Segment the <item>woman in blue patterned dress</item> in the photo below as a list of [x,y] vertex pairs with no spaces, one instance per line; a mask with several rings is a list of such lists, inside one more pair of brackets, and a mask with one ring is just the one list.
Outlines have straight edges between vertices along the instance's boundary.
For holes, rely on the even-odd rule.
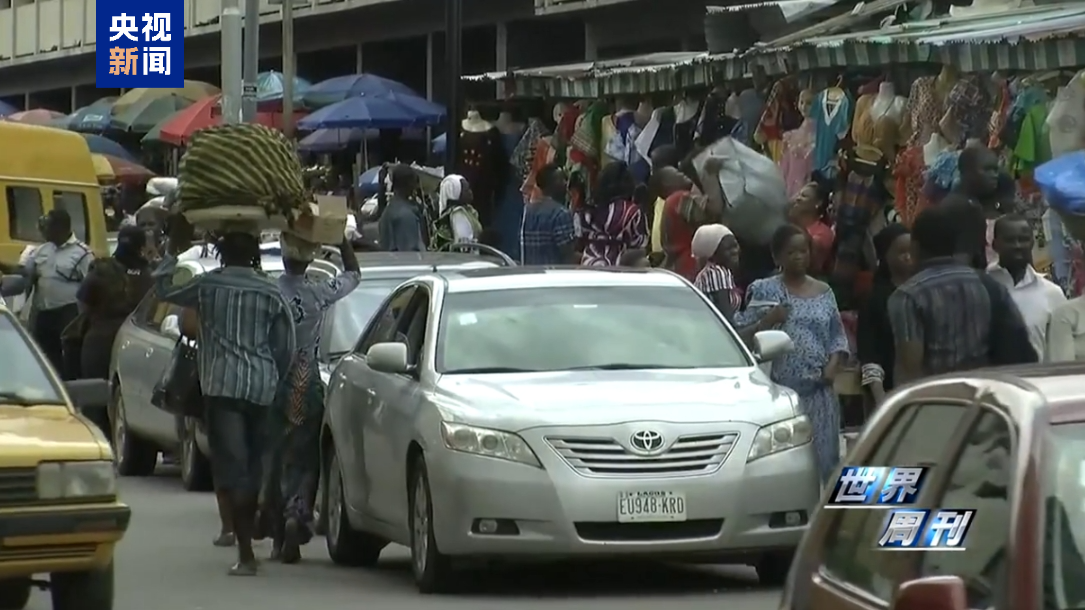
[[772,241],[772,253],[781,273],[753,282],[747,292],[747,309],[736,316],[736,325],[743,326],[755,323],[777,305],[788,307],[786,321],[779,327],[790,336],[794,344],[794,350],[772,363],[771,377],[775,382],[790,388],[798,394],[800,411],[810,419],[820,478],[823,484],[829,480],[839,461],[840,410],[833,384],[848,351],[848,344],[835,298],[828,285],[808,275],[811,261],[811,240],[803,229],[792,225],[785,225],[775,232]]
[[349,295],[360,282],[359,265],[349,240],[344,239],[341,248],[344,271],[331,280],[314,280],[306,275],[310,263],[314,260],[317,248],[284,235],[281,239],[284,273],[279,279],[279,288],[294,313],[297,350],[291,370],[283,386],[271,417],[270,455],[271,461],[265,488],[263,509],[271,520],[274,533],[272,557],[291,564],[300,560],[300,546],[312,537],[312,503],[319,475],[319,436],[323,413],[324,386],[319,373],[317,357],[325,312],[337,301]]

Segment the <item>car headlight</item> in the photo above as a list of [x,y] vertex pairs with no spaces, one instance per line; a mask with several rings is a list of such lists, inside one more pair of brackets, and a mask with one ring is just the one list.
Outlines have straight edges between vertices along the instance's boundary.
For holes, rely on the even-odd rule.
[[541,464],[533,451],[521,437],[513,433],[503,431],[446,422],[442,422],[442,434],[446,447],[452,450],[511,461],[541,468]]
[[84,461],[80,462],[48,462],[40,464],[37,468],[37,491],[39,499],[48,500],[57,499],[98,498],[115,497],[117,489],[117,484],[114,463],[107,461]]
[[805,414],[792,418],[761,427],[755,435],[747,460],[749,462],[786,450],[810,443],[812,439],[812,426]]

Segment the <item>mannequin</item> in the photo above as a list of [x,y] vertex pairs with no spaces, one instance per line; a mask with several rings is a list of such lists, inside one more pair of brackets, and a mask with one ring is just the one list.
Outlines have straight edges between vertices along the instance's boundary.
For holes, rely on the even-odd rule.
[[928,167],[932,165],[942,153],[949,149],[951,145],[939,132],[934,132],[930,137],[927,143],[924,144],[922,148],[924,165]]
[[474,198],[474,205],[483,228],[492,228],[495,199],[504,187],[509,171],[508,159],[505,153],[501,133],[494,125],[484,119],[476,109],[470,109],[461,123],[461,134],[457,162],[456,172],[466,178],[472,190]]
[[956,68],[951,65],[944,65],[935,80],[934,87],[935,98],[939,108],[943,107],[947,96],[959,79],[959,74]]
[[462,130],[466,132],[477,133],[482,133],[487,131],[494,126],[483,119],[477,110],[472,109],[467,112],[466,118],[461,121]]

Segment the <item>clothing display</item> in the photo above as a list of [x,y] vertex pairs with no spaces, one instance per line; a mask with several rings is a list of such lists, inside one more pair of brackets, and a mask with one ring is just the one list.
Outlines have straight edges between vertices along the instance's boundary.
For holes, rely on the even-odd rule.
[[780,165],[789,199],[794,198],[811,179],[814,160],[815,125],[812,119],[806,119],[799,128],[787,132],[782,135],[782,150]]
[[489,125],[484,131],[461,131],[459,143],[460,149],[457,158],[457,173],[465,177],[471,186],[474,197],[474,206],[484,227],[492,226],[496,205],[496,201],[508,175],[508,159],[505,153],[501,134],[496,127]]
[[900,123],[906,100],[896,96],[890,83],[882,83],[877,93],[864,95],[857,100],[851,134],[852,141],[857,146],[864,146],[875,152],[877,157],[868,160],[893,159],[899,143]]
[[815,136],[813,156],[813,169],[817,171],[826,171],[833,164],[840,141],[847,135],[851,122],[851,100],[845,91],[837,86],[821,91],[815,98],[811,110],[811,117],[815,124]]

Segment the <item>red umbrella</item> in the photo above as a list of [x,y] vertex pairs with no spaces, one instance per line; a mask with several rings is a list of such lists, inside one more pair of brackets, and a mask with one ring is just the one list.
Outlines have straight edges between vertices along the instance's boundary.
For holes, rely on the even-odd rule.
[[[183,145],[198,130],[221,124],[222,120],[221,103],[221,95],[205,98],[178,112],[168,119],[159,129],[159,140],[176,145]],[[269,127],[281,129],[283,122],[282,112],[258,112],[256,116],[256,122]],[[303,113],[295,113],[295,121],[303,115]]]
[[66,115],[62,113],[46,109],[33,109],[25,111],[17,112],[6,117],[6,120],[27,124],[40,125],[51,125],[54,121],[64,118]]

